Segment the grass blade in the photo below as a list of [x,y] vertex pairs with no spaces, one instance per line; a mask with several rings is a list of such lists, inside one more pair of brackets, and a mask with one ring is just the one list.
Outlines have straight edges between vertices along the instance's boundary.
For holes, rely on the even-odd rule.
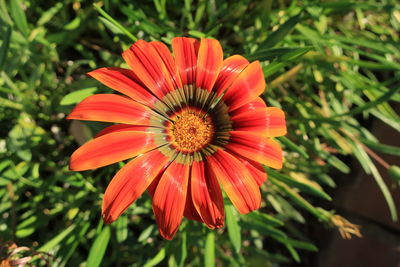
[[212,231],[208,231],[206,239],[205,249],[204,258],[205,267],[214,267],[215,265],[215,233]]
[[11,0],[10,5],[10,9],[12,18],[13,18],[15,23],[17,27],[25,37],[28,37],[29,31],[28,25],[25,13],[22,7],[22,3],[18,0]]
[[8,25],[7,24],[7,28],[2,39],[2,45],[0,49],[0,71],[2,71],[5,63],[9,46],[10,40],[11,35],[12,31],[11,27]]
[[234,209],[232,205],[228,203],[225,207],[226,218],[226,222],[229,236],[233,246],[236,252],[239,253],[241,246],[241,234],[240,227],[234,215]]
[[166,250],[164,246],[156,255],[156,256],[147,261],[146,264],[143,265],[143,267],[150,267],[155,266],[160,263],[164,259],[166,255]]
[[93,5],[98,12],[106,19],[123,33],[133,41],[136,42],[138,39],[133,35],[123,26],[114,19],[107,13],[97,4],[93,4]]
[[38,249],[38,251],[43,252],[48,252],[52,250],[64,240],[74,229],[76,225],[74,225],[74,224],[70,226],[63,231],[48,242]]
[[271,33],[267,39],[261,44],[260,43],[260,48],[269,48],[273,47],[277,44],[284,39],[284,37],[288,35],[294,28],[298,22],[300,22],[302,16],[303,15],[299,14],[293,17],[292,17],[279,27],[279,29]]
[[87,262],[87,266],[96,267],[100,266],[110,239],[111,233],[110,228],[109,226],[105,226],[102,230],[101,232],[96,238],[89,252],[89,254]]

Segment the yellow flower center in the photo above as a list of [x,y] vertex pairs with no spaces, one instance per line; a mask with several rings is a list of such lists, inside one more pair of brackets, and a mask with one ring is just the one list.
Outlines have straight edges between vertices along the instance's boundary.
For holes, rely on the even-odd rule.
[[170,135],[172,143],[178,150],[186,152],[192,152],[197,151],[206,145],[209,144],[212,139],[214,131],[213,123],[211,118],[204,113],[194,110],[188,109],[190,110],[185,110],[175,115],[171,118],[173,122],[170,128]]

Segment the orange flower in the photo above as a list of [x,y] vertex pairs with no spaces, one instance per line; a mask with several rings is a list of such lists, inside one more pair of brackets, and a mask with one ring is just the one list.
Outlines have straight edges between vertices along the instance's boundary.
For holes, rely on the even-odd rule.
[[115,68],[100,68],[88,74],[109,87],[125,95],[101,94],[90,96],[77,105],[67,119],[72,119],[118,123],[103,130],[93,139],[76,150],[71,157],[70,169],[76,171],[94,169],[133,157],[114,177],[105,192],[102,211],[106,223],[113,222],[147,189],[153,199],[153,209],[161,235],[167,239],[172,239],[179,227],[182,217],[203,222],[211,229],[223,227],[224,223],[224,205],[220,185],[239,212],[244,214],[259,208],[261,199],[259,187],[266,180],[267,176],[261,164],[274,168],[282,168],[282,151],[280,146],[272,137],[284,135],[286,131],[284,112],[276,107],[268,107],[259,96],[265,90],[265,81],[259,61],[249,63],[243,56],[235,55],[223,60],[223,52],[219,42],[212,39],[202,39],[200,43],[193,38],[173,38],[172,43],[173,57],[166,45],[160,42],[148,42],[141,40],[132,45],[122,56],[131,69]]

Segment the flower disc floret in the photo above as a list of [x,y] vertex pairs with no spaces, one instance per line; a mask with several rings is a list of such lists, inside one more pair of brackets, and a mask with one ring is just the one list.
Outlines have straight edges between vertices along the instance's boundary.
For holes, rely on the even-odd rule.
[[181,112],[177,114],[171,118],[172,121],[169,126],[169,130],[168,130],[172,145],[178,150],[184,152],[193,152],[198,151],[205,146],[211,142],[214,135],[214,128],[212,118],[205,113],[189,109]]

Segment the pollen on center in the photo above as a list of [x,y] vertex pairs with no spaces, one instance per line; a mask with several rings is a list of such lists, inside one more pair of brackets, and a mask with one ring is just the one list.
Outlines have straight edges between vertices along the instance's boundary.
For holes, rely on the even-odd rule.
[[178,150],[186,152],[192,152],[197,151],[203,147],[211,142],[214,133],[214,129],[212,119],[203,112],[201,112],[194,110],[189,109],[180,112],[171,118],[174,123],[171,123],[169,132],[172,143]]

